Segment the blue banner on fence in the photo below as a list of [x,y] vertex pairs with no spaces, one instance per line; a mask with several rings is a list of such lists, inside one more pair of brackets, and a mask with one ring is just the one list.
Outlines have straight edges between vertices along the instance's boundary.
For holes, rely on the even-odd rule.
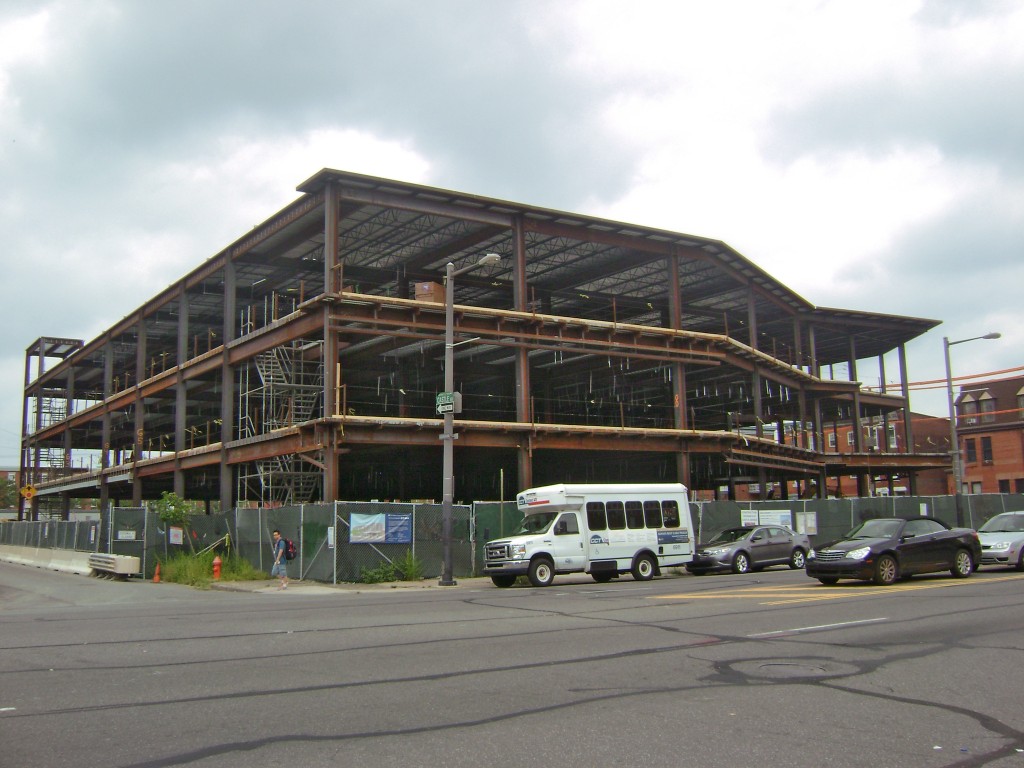
[[412,544],[412,515],[408,513],[388,513],[386,516],[386,543]]

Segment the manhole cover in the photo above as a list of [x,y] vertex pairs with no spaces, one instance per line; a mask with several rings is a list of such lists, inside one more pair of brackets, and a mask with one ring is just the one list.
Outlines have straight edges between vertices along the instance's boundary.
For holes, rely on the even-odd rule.
[[836,662],[789,660],[751,660],[730,665],[733,671],[748,676],[768,679],[819,678],[848,675],[857,671],[854,666]]

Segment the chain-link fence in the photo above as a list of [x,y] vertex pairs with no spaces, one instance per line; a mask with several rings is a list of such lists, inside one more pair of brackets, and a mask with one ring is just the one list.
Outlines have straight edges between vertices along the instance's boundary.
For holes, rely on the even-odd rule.
[[64,549],[88,552],[106,551],[100,548],[104,539],[102,533],[102,520],[79,520],[71,521],[48,520],[44,521],[0,521],[0,545],[46,549]]
[[[288,563],[289,577],[336,583],[362,581],[366,571],[376,571],[386,565],[400,565],[408,557],[416,559],[425,577],[436,577],[441,571],[443,552],[441,537],[442,520],[441,505],[368,502],[336,502],[332,504],[314,504],[275,508],[239,509],[234,514],[236,529],[234,544],[238,553],[260,570],[269,572],[273,559],[273,530],[279,530],[282,536],[293,541],[297,549],[297,558]],[[452,558],[454,576],[468,576],[474,572],[469,506],[454,505],[453,512]]]
[[[18,522],[0,521],[0,545],[45,549],[62,549],[139,556],[144,578],[152,578],[157,562],[178,551],[198,552],[219,544],[229,533],[232,549],[259,570],[268,573],[273,559],[272,531],[276,529],[296,544],[298,557],[288,564],[290,577],[331,583],[364,581],[368,573],[391,563],[400,569],[407,557],[414,558],[425,578],[437,578],[442,571],[442,505],[436,504],[339,502],[274,508],[238,509],[226,515],[193,515],[185,528],[169,526],[144,507],[111,509],[98,520]],[[882,497],[754,502],[690,502],[690,508],[699,541],[724,528],[757,522],[783,524],[810,535],[813,543],[838,538],[864,520],[876,517],[932,516],[952,526],[957,524],[956,498],[948,496],[929,497]],[[470,506],[453,505],[452,561],[454,578],[478,575],[483,563],[483,547],[488,540],[514,535],[524,518],[513,502],[477,502]],[[977,528],[988,519],[1004,511],[1024,510],[1024,493],[962,496],[961,514],[967,527]]]

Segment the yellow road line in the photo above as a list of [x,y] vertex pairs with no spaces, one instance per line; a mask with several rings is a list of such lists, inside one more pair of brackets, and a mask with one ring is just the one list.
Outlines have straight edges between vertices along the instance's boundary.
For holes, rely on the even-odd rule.
[[[969,580],[950,580],[925,583],[902,583],[898,585],[866,587],[838,588],[814,584],[809,584],[804,587],[785,587],[761,586],[738,589],[727,592],[696,592],[649,596],[649,599],[673,599],[696,600],[785,598],[789,599],[774,599],[759,603],[767,606],[782,605],[866,596],[882,596],[898,592],[964,586],[978,582]],[[984,582],[1004,581],[1022,579],[1022,575],[995,577],[984,577]]]

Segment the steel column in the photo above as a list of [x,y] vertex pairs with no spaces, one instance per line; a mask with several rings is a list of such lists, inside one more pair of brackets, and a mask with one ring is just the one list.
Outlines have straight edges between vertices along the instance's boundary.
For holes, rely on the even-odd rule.
[[[329,182],[324,189],[324,255],[325,289],[328,293],[341,290],[343,286],[342,266],[339,260],[339,200],[338,187]],[[338,415],[337,398],[339,383],[339,335],[331,323],[331,306],[328,302],[322,309],[324,346],[323,359],[323,409],[325,418]],[[339,492],[337,441],[338,428],[330,424],[328,439],[324,440],[323,498],[324,502],[336,500]]]
[[232,438],[235,415],[235,397],[234,372],[227,353],[228,343],[235,338],[237,293],[236,282],[236,265],[231,257],[225,259],[224,271],[222,331],[221,380],[221,436],[221,459],[219,475],[219,490],[220,510],[226,513],[232,506],[234,498],[233,470],[228,461],[227,445]]

